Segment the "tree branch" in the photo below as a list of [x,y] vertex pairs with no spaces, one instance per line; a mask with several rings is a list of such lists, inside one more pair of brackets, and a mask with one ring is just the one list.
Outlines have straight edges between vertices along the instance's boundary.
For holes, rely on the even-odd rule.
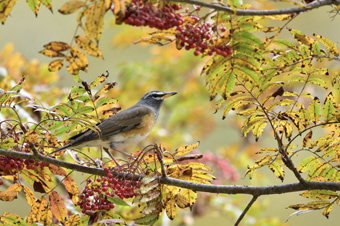
[[246,10],[238,9],[234,14],[234,11],[229,7],[221,5],[219,5],[216,3],[209,3],[196,0],[171,0],[171,2],[179,2],[197,5],[199,5],[203,7],[213,9],[217,11],[227,12],[231,14],[242,15],[256,15],[260,16],[291,14],[297,14],[324,6],[329,5],[336,5],[340,4],[340,0],[327,0],[315,1],[311,3],[305,5],[305,7],[295,7],[283,9],[267,10]]
[[[332,182],[307,181],[304,183],[294,183],[281,185],[265,186],[254,186],[232,185],[216,185],[200,184],[168,177],[160,177],[159,179],[162,184],[172,185],[174,186],[191,189],[191,190],[205,192],[213,193],[234,194],[247,194],[255,196],[268,195],[287,193],[308,190],[327,190],[340,191],[340,183]],[[21,152],[11,151],[0,149],[0,155],[15,157],[32,160],[41,161],[51,164],[80,172],[91,174],[94,175],[105,176],[108,174],[102,169],[89,167],[63,161],[41,155],[36,155],[29,153],[25,153]],[[129,180],[135,180],[139,179],[143,177],[143,175],[138,175],[128,174],[113,172],[114,176],[123,177]]]

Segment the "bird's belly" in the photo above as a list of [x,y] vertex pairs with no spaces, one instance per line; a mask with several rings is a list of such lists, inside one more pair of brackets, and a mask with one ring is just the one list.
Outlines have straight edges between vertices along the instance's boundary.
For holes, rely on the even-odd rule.
[[115,148],[119,149],[130,145],[135,144],[143,140],[147,137],[149,133],[146,133],[141,135],[125,134],[118,134],[113,137],[113,138],[108,140]]

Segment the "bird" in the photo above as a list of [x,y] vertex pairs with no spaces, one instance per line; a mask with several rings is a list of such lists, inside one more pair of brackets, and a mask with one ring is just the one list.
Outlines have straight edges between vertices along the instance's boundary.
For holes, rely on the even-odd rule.
[[[149,134],[153,128],[158,118],[160,109],[164,100],[169,97],[178,93],[176,92],[172,92],[150,91],[143,96],[136,104],[126,109],[121,111],[96,125],[97,130],[88,129],[68,139],[69,143],[48,154],[48,156],[66,149],[76,149],[86,147],[102,147],[108,149],[113,149],[129,156],[132,156],[126,152],[121,150],[121,148],[137,143],[145,139]],[[113,157],[109,151],[106,152],[112,157]]]

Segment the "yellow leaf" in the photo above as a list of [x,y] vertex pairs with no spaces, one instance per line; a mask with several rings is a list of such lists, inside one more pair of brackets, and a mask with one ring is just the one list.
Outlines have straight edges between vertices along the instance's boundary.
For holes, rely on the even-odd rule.
[[180,147],[175,150],[174,156],[181,156],[185,155],[189,153],[195,149],[199,146],[200,142],[198,142],[196,143],[191,145],[185,146]]
[[32,207],[35,202],[36,202],[36,198],[32,190],[28,187],[24,185],[22,185],[23,189],[24,189],[24,193],[27,201],[30,206]]
[[125,16],[125,1],[123,0],[113,0],[114,6],[114,12],[115,16],[116,24],[119,24],[118,25],[123,23]]
[[45,197],[44,196],[40,198],[33,204],[33,205],[29,214],[27,217],[27,223],[31,224],[35,222],[43,223],[45,225],[50,225],[52,222],[52,216],[51,216],[48,218],[45,217],[48,216],[49,208],[48,204],[47,206],[47,201]]
[[101,58],[102,60],[103,58],[102,54],[96,43],[83,36],[76,36],[76,41],[77,45],[81,48],[87,53],[92,56]]
[[307,147],[310,143],[312,137],[313,131],[312,130],[307,134],[306,135],[304,138],[302,143],[302,147]]
[[17,1],[18,0],[4,0],[6,1],[1,1],[0,4],[1,13],[0,14],[0,20],[2,24],[4,24],[6,20],[6,19],[11,12],[13,8]]
[[78,0],[71,0],[73,1],[69,1],[62,5],[62,7],[58,10],[60,13],[65,15],[66,14],[71,14],[75,12],[81,8],[81,7],[85,7],[86,6],[86,2]]
[[65,226],[75,226],[80,225],[81,221],[80,223],[80,217],[77,213],[77,215],[71,215],[67,220],[65,223]]
[[175,200],[176,202],[175,198],[170,198],[172,199],[167,199],[167,201],[165,205],[166,213],[169,218],[169,219],[173,220],[175,218],[176,214],[176,207]]
[[89,40],[93,40],[94,38],[97,42],[99,41],[101,36],[104,23],[105,13],[105,8],[104,1],[98,1],[90,7],[90,9],[86,11],[85,28],[85,35]]
[[68,44],[64,42],[51,42],[45,45],[44,46],[45,49],[50,50],[57,51],[55,52],[65,51],[71,48],[72,47]]
[[48,70],[51,72],[58,72],[63,66],[64,59],[60,59],[50,62],[49,67],[48,65]]
[[87,71],[88,67],[88,60],[84,53],[77,48],[76,47],[72,47],[70,52],[72,57],[68,57],[66,58],[70,63],[70,64],[67,68],[70,74],[74,75],[79,74],[80,71]]
[[197,197],[197,193],[191,190],[187,189],[182,189],[179,194],[176,195],[176,203],[178,207],[183,208],[191,206],[193,206],[196,201]]

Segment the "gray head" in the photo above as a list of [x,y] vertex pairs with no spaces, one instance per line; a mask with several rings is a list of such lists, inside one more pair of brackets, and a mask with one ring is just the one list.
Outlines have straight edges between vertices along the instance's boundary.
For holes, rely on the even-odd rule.
[[138,103],[141,104],[145,105],[150,108],[156,113],[155,117],[157,118],[158,116],[159,110],[162,104],[165,99],[178,93],[176,92],[168,92],[154,91],[150,91],[144,95]]

